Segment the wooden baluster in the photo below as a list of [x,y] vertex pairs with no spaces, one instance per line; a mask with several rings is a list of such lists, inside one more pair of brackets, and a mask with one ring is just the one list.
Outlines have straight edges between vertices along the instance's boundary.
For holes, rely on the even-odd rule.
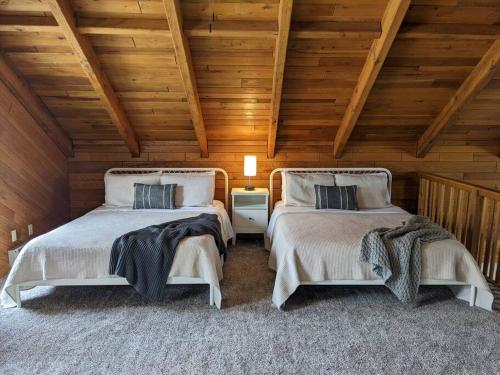
[[489,198],[485,198],[485,200],[488,204],[488,223],[485,224],[486,233],[484,233],[485,241],[485,263],[488,265],[485,269],[485,274],[489,280],[494,280],[494,269],[495,265],[494,261],[495,257],[495,249],[497,241],[498,229],[499,224],[498,219],[498,202],[496,205],[495,201]]
[[464,210],[467,206],[468,200],[467,202],[468,195],[463,190],[459,189],[458,192],[458,198],[457,211],[456,216],[457,214],[456,227],[454,233],[458,240],[465,244],[466,232],[466,223],[465,219]]
[[427,188],[426,184],[427,180],[421,177],[419,183],[419,188],[418,209],[418,215],[423,216],[425,216],[426,212],[426,204]]

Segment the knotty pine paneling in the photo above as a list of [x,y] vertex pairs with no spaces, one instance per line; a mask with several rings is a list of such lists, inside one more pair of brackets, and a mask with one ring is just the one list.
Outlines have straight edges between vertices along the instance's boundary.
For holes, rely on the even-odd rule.
[[[76,217],[102,204],[104,197],[103,175],[108,168],[117,167],[222,167],[229,173],[230,187],[243,187],[248,179],[243,176],[243,158],[245,154],[256,154],[258,161],[258,176],[252,179],[257,187],[268,187],[268,177],[273,168],[284,167],[385,167],[390,169],[394,174],[393,195],[393,202],[412,212],[416,212],[418,183],[417,172],[430,172],[494,188],[500,189],[500,145],[483,141],[457,141],[452,139],[440,141],[424,159],[415,159],[415,142],[359,141],[349,142],[341,160],[332,159],[332,142],[281,141],[278,145],[275,159],[266,158],[266,141],[209,141],[209,159],[200,159],[197,142],[143,142],[141,158],[132,159],[123,145],[118,144],[106,146],[80,142],[76,147],[75,157],[69,160],[69,174],[71,198],[71,216]],[[221,180],[217,182],[217,198],[223,200],[223,184]]]
[[6,274],[9,268],[8,263],[7,251],[15,245],[11,243],[11,230],[17,229],[19,243],[26,241],[28,237],[28,224],[33,224],[35,235],[43,233],[64,222],[68,219],[69,208],[67,168],[67,161],[55,144],[51,141],[22,105],[0,80],[0,277]]

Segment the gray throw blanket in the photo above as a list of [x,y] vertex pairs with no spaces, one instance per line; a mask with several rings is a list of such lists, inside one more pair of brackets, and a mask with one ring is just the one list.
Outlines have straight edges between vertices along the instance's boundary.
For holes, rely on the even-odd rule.
[[166,284],[180,240],[188,236],[212,235],[220,253],[225,255],[226,246],[221,233],[221,226],[217,215],[204,213],[198,216],[182,219],[148,227],[127,233],[116,239],[113,244],[110,258],[109,273],[126,278],[129,284],[133,286],[135,290],[149,300],[158,301],[165,297]]
[[438,225],[431,222],[428,218],[419,216],[412,216],[408,222],[403,222],[402,226],[394,228],[378,228],[371,231],[364,236],[362,240],[359,255],[359,261],[371,264],[375,273],[383,279],[385,284],[397,297],[402,302],[408,304],[415,304],[420,283],[421,267],[421,244],[451,238],[451,234]]

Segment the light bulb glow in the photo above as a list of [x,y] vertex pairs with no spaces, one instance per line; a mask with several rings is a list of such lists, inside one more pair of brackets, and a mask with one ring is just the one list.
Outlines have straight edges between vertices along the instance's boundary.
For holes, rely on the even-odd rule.
[[249,176],[247,177],[256,176],[256,156],[252,155],[245,155],[244,160],[244,176]]

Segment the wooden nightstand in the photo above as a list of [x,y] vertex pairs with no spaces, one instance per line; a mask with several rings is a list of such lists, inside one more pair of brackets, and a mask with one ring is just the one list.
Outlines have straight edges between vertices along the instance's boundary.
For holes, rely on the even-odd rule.
[[247,191],[242,188],[233,188],[231,193],[232,197],[232,221],[234,234],[233,241],[233,246],[236,242],[236,237],[238,233],[260,233],[265,234],[268,223],[268,206],[269,192],[267,188],[256,188],[252,191]]

